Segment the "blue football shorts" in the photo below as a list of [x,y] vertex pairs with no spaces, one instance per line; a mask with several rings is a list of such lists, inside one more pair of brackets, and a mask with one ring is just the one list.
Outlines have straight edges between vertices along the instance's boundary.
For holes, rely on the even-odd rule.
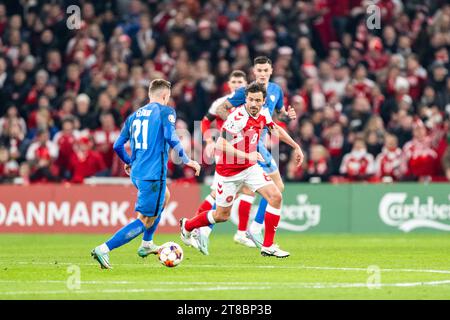
[[149,217],[158,216],[162,211],[165,198],[166,182],[165,180],[141,180],[134,178],[130,179],[138,191],[135,206],[135,211]]

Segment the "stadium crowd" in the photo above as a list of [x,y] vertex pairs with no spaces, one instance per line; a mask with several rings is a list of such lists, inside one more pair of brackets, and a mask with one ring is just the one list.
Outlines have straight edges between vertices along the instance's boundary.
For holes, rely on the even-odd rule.
[[[120,161],[113,151],[112,146],[126,117],[147,101],[147,88],[151,79],[164,78],[172,82],[172,102],[178,115],[177,128],[194,133],[195,121],[199,122],[215,99],[229,93],[227,78],[232,69],[246,71],[250,82],[253,57],[264,55],[270,57],[273,63],[272,80],[283,88],[286,106],[291,105],[297,111],[298,121],[280,122],[302,146],[306,159],[302,168],[295,168],[287,146],[280,145],[279,165],[282,176],[291,181],[450,181],[450,58],[450,2],[443,0],[382,0],[374,1],[352,0],[257,0],[167,1],[145,0],[59,1],[23,0],[0,2],[0,182],[8,182],[22,176],[24,183],[66,181],[77,183],[90,176],[125,176]],[[192,171],[170,161],[168,177],[195,182]],[[367,7],[374,3],[380,15],[380,28],[368,29]],[[73,18],[65,9],[74,4],[82,8],[80,28],[72,28]],[[184,143],[192,142],[192,151],[201,153],[202,143],[197,136]],[[213,173],[213,165],[205,165],[202,178]]]

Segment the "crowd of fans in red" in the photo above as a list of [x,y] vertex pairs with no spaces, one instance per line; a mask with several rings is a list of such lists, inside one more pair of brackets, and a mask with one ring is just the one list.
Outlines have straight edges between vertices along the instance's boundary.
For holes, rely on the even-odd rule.
[[[450,4],[444,0],[382,0],[374,1],[352,0],[295,0],[187,1],[125,0],[81,1],[0,1],[0,182],[10,182],[21,176],[25,182],[68,181],[77,183],[90,176],[124,176],[121,162],[111,149],[123,122],[130,113],[146,103],[148,83],[155,78],[165,78],[172,82],[172,102],[178,114],[177,128],[193,132],[195,121],[200,121],[213,100],[230,92],[226,84],[228,73],[236,69],[244,70],[252,81],[252,59],[259,55],[269,56],[273,62],[272,80],[281,86],[285,95],[285,105],[292,105],[298,113],[298,121],[281,123],[302,146],[307,158],[301,168],[294,167],[287,146],[280,146],[279,166],[283,177],[293,181],[359,181],[450,180],[449,118],[450,114]],[[71,4],[80,5],[82,22],[79,29],[69,29],[67,7]],[[169,162],[169,178],[195,181],[190,170]],[[367,6],[372,4],[380,11],[380,29],[367,28]],[[201,152],[201,141],[185,138],[183,143],[192,142],[194,152]],[[212,173],[213,165],[204,166],[203,176]]]

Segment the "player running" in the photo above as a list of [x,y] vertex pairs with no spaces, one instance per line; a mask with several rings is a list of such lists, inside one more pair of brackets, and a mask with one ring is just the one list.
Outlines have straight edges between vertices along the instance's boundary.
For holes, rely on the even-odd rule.
[[[234,91],[247,85],[246,74],[240,70],[235,70],[229,75],[228,85],[232,92],[231,94],[219,98],[213,102],[207,113],[202,120],[201,129],[203,135],[206,143],[205,150],[205,155],[209,158],[213,155],[215,143],[210,131],[212,122],[216,122],[216,129],[221,130],[224,120],[217,115],[217,107],[234,94]],[[247,229],[251,206],[254,199],[254,195],[248,187],[243,187],[240,191],[240,195],[236,200],[234,205],[237,205],[239,220],[238,229],[233,238],[236,243],[249,247],[256,247],[252,240],[247,237],[245,233]],[[215,208],[215,180],[211,186],[211,193],[206,197],[197,210],[197,214]],[[203,244],[192,242],[193,246],[197,248],[200,247],[202,253],[209,255],[207,242],[212,229],[212,225],[207,227],[203,227],[199,229],[202,234]],[[227,111],[230,112],[232,108]]]
[[[263,108],[266,108],[272,117],[274,110],[292,120],[296,120],[296,114],[294,109],[290,106],[286,107],[287,111],[283,107],[283,92],[280,86],[274,83],[269,81],[273,71],[272,66],[272,62],[268,57],[262,56],[254,58],[254,67],[253,71],[255,76],[256,82],[264,85],[267,92],[267,96]],[[267,132],[266,128],[262,133],[258,145],[258,152],[262,155],[264,159],[258,162],[262,167],[265,173],[270,177],[281,192],[284,192],[284,185],[276,163],[272,156],[265,146],[264,142]],[[264,197],[260,202],[258,210],[254,220],[251,224],[247,234],[248,237],[253,240],[257,247],[261,248],[263,240],[262,235],[262,230],[266,208],[268,203]],[[222,119],[226,119],[228,115],[228,109],[239,106],[245,103],[245,89],[241,88],[236,90],[233,96],[229,98],[217,107],[217,113]]]
[[261,248],[261,255],[266,256],[274,256],[280,258],[290,256],[289,252],[284,251],[274,244],[274,237],[280,218],[282,195],[269,176],[265,174],[261,166],[256,163],[263,160],[262,156],[257,151],[258,142],[265,126],[273,133],[278,135],[282,141],[293,147],[297,164],[299,167],[303,160],[303,154],[299,145],[281,128],[273,122],[267,108],[262,109],[266,96],[265,85],[254,82],[245,88],[245,105],[233,111],[223,125],[221,135],[216,144],[217,153],[220,157],[216,163],[216,210],[205,211],[191,219],[181,218],[180,223],[181,233],[180,237],[185,244],[190,245],[191,233],[194,229],[228,220],[236,193],[244,183],[254,192],[258,192],[268,203],[265,214],[265,229],[264,238]]
[[[129,173],[134,186],[138,189],[137,199],[135,209],[138,218],[122,228],[107,241],[94,249],[91,254],[99,263],[102,269],[112,269],[109,259],[109,252],[127,243],[146,230],[150,232],[155,219],[159,219],[165,199],[167,167],[169,146],[174,149],[185,164],[194,169],[197,176],[200,172],[200,165],[195,161],[189,159],[183,149],[175,130],[176,115],[174,110],[167,105],[171,92],[171,83],[162,79],[155,79],[150,83],[149,92],[149,103],[138,110],[128,117],[122,129],[119,137],[114,144],[114,149],[120,158],[125,164],[125,171]],[[124,145],[130,139],[131,158],[125,150]]]

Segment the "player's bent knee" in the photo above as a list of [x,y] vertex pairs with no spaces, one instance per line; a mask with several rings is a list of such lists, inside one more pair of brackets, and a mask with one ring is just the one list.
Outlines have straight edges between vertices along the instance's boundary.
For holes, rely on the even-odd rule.
[[153,225],[154,222],[156,217],[151,217],[145,216],[139,213],[138,214],[138,219],[141,220],[145,227],[146,228],[148,229],[149,228]]
[[226,208],[221,210],[216,210],[216,214],[214,218],[216,222],[225,222],[229,219],[231,210],[231,206],[230,208]]
[[277,191],[270,194],[268,201],[269,205],[274,206],[272,207],[277,207],[281,206],[282,200],[282,194],[277,189]]

